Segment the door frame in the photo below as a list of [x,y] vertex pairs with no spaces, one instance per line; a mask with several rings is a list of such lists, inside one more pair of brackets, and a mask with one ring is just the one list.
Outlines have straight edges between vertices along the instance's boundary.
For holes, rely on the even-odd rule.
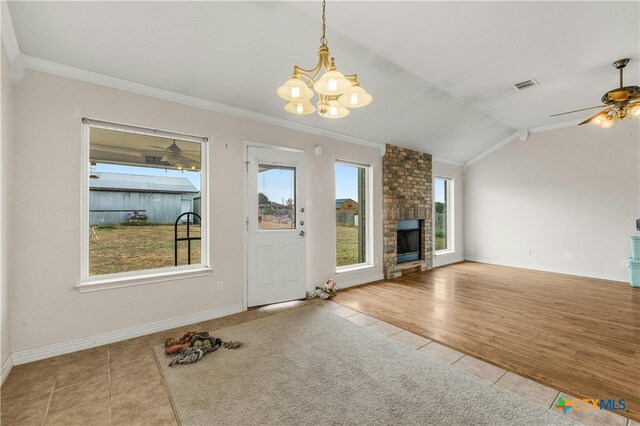
[[[247,162],[248,154],[249,147],[264,148],[293,152],[305,153],[305,166],[306,164],[306,150],[278,145],[259,142],[251,140],[243,140],[243,157],[241,167],[243,178],[243,192],[242,196],[243,200],[243,279],[242,311],[246,311],[248,308],[248,222],[247,224],[248,217],[248,164]],[[308,253],[308,238],[305,238],[306,253]],[[306,166],[303,178],[306,180]],[[306,291],[308,291],[308,281],[306,285]],[[307,203],[305,198],[304,202]]]

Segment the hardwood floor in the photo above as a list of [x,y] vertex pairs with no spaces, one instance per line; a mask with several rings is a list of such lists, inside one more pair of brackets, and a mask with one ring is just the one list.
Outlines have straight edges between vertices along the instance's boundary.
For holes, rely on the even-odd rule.
[[546,385],[578,398],[626,399],[626,416],[640,422],[640,289],[634,289],[624,283],[470,262],[464,262],[424,272],[414,273],[392,280],[381,281],[340,291],[334,300],[339,303]]

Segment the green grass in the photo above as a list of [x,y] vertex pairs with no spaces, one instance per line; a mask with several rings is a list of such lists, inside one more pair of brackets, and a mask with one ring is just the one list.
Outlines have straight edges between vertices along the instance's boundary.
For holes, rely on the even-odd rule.
[[447,244],[446,237],[440,237],[436,236],[435,241],[435,251],[444,250],[448,247],[446,247]]
[[336,262],[337,266],[342,266],[355,264],[359,263],[358,258],[358,227],[350,227],[337,225],[336,230],[336,243],[337,253]]

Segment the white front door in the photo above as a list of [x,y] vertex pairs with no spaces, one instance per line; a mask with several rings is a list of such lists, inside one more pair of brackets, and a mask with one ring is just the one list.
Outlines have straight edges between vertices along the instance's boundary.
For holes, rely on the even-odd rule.
[[304,152],[300,152],[274,148],[248,147],[247,152],[247,198],[248,215],[247,220],[247,251],[248,307],[304,298],[306,294],[306,276],[305,197]]

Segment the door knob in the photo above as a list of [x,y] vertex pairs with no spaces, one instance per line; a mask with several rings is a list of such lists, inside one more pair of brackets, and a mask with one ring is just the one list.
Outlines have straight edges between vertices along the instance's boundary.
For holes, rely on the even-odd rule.
[[300,231],[299,236],[305,236],[305,231],[301,230],[303,231]]

